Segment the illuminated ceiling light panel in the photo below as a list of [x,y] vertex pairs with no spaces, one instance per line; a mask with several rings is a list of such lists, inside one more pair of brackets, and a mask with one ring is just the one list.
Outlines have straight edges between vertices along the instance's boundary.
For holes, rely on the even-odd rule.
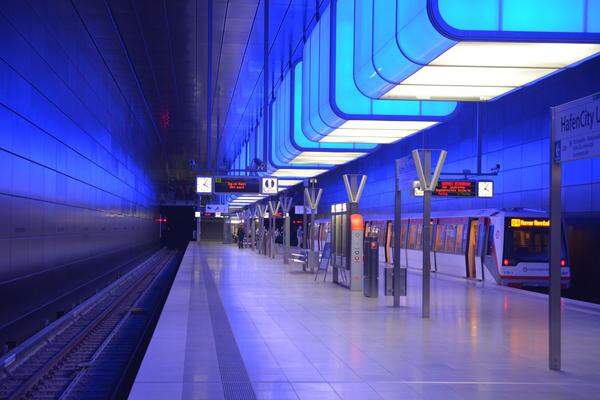
[[586,0],[538,0],[516,1],[487,0],[483,1],[431,0],[396,1],[388,0],[354,0],[362,16],[357,22],[357,31],[362,32],[362,40],[355,40],[355,79],[361,90],[369,96],[377,98],[414,100],[418,99],[476,101],[491,100],[519,88],[530,84],[581,61],[600,54],[600,12]]
[[418,131],[419,130],[361,130],[341,129],[337,129],[320,141],[334,143],[352,141],[359,141],[369,143],[387,144],[392,143],[409,136]]
[[[453,101],[435,101],[380,99],[367,96],[356,83],[354,75],[354,42],[362,40],[363,30],[357,30],[357,22],[363,18],[363,12],[354,6],[360,6],[359,0],[350,0],[338,1],[332,0],[313,29],[303,49],[301,126],[307,137],[322,144],[347,142],[356,143],[390,143],[405,137],[407,133],[414,133],[450,118],[459,105]],[[334,140],[329,136],[338,136]]]
[[278,186],[286,188],[302,183],[302,180],[298,180],[282,179],[278,179]]
[[469,86],[453,86],[431,85],[409,85],[403,84],[394,87],[388,93],[384,95],[384,98],[403,98],[426,99],[434,100],[445,99],[452,96],[461,101],[485,101],[493,98],[515,89],[514,87],[491,87],[479,86],[475,87]]
[[321,164],[338,165],[343,164],[356,159],[366,154],[364,153],[354,152],[341,152],[337,153],[331,152],[304,152],[295,157],[291,162],[293,164]]
[[[354,141],[363,143],[386,144],[390,144],[395,142],[403,138],[395,136],[390,137],[362,136],[337,136],[329,135],[320,140],[325,143],[337,143],[350,142]],[[415,132],[411,132],[408,136]]]
[[580,60],[595,55],[600,49],[600,45],[589,43],[529,43],[507,42],[459,42],[432,61],[430,65],[448,66],[452,65],[478,67],[484,66],[491,67],[539,68],[560,69],[572,64]]
[[321,174],[327,171],[326,169],[291,169],[288,168],[284,169],[280,169],[272,173],[272,176],[281,177],[292,177],[308,178],[316,176]]
[[405,137],[416,132],[418,130],[375,130],[369,129],[359,130],[341,129],[337,129],[330,134],[326,137],[324,139],[331,137],[344,137],[353,138],[361,137],[384,138],[400,138]]
[[350,120],[342,124],[339,129],[355,129],[360,130],[364,129],[381,130],[419,130],[427,128],[437,123],[434,121],[397,121],[391,120],[387,121],[375,120]]
[[251,196],[252,195],[248,196],[246,195],[242,195],[238,197],[235,199],[237,200],[245,199],[258,200],[268,196],[263,195]]
[[426,85],[467,86],[476,87],[481,86],[488,87],[492,86],[515,87],[522,86],[533,80],[539,79],[543,76],[555,71],[554,69],[517,68],[507,67],[500,68],[488,67],[464,67],[442,66],[426,66],[421,69],[406,79],[402,84],[415,85]]

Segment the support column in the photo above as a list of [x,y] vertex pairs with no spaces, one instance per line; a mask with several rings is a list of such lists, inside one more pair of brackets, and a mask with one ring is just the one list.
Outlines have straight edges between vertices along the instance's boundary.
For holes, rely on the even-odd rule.
[[283,247],[284,248],[283,255],[283,260],[284,264],[289,264],[290,242],[290,217],[289,213],[291,209],[292,203],[292,198],[288,196],[281,196],[280,201],[284,218]]
[[[424,190],[423,216],[422,239],[423,248],[422,251],[423,256],[422,295],[422,318],[430,318],[430,278],[431,273],[430,240],[431,218],[431,198],[432,192],[429,190]],[[424,150],[424,160],[423,171],[426,177],[430,177],[431,173],[431,150]]]
[[550,277],[549,300],[549,368],[557,371],[561,369],[561,269],[560,263],[561,257],[561,225],[562,221],[561,214],[561,191],[562,177],[561,164],[555,158],[555,151],[554,112],[551,123],[550,158],[550,225],[549,273]]

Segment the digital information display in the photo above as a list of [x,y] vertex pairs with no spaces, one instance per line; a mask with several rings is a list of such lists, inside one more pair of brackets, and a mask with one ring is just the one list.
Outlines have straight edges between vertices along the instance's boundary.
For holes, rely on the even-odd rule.
[[543,219],[521,218],[510,218],[510,222],[509,226],[512,228],[520,228],[524,227],[541,228],[550,228],[550,219]]
[[214,193],[253,193],[255,194],[260,193],[260,189],[261,183],[260,178],[232,177],[214,177]]
[[451,197],[474,197],[477,195],[476,186],[476,182],[471,180],[440,180],[437,185],[433,193],[434,196]]
[[[433,196],[448,197],[474,197],[478,195],[477,181],[471,180],[439,180],[435,189],[432,194]],[[413,194],[420,197],[423,196],[423,192],[420,187],[419,181],[413,181]]]

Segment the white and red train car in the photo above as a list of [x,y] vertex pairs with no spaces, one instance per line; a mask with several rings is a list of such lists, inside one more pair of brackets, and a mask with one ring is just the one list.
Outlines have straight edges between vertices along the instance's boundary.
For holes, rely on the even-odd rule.
[[[548,286],[549,277],[548,248],[549,244],[550,222],[546,213],[537,210],[523,209],[482,209],[472,210],[432,212],[431,263],[432,271],[436,273],[511,286]],[[403,214],[401,230],[401,265],[413,269],[422,269],[422,216],[418,214]],[[374,233],[378,235],[380,247],[380,262],[393,263],[393,222],[390,216],[371,216],[365,215],[365,234]],[[563,286],[568,287],[570,279],[570,271],[565,239],[563,233],[561,267],[561,279]],[[328,230],[329,221],[323,220],[319,224],[319,242],[323,242]]]

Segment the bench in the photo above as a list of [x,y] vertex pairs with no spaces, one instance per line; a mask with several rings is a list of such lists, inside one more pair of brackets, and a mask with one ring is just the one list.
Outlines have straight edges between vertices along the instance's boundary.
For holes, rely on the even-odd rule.
[[302,269],[306,271],[308,260],[308,255],[306,250],[302,249],[299,249],[295,251],[291,251],[289,255],[289,260],[292,262],[302,264]]

